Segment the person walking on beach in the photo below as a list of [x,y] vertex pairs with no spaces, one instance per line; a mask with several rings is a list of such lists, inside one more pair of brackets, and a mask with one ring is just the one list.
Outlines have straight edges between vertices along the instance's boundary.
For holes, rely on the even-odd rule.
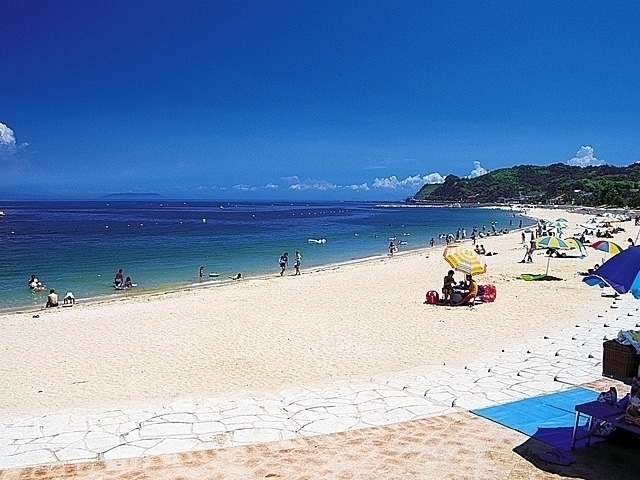
[[284,276],[285,271],[288,264],[288,252],[284,252],[282,256],[280,257],[279,261],[279,265],[281,269],[280,276]]
[[430,240],[430,247],[433,247],[434,245],[434,240],[433,236]]
[[294,265],[295,271],[294,276],[300,275],[301,258],[301,254],[298,249],[295,252],[295,261]]

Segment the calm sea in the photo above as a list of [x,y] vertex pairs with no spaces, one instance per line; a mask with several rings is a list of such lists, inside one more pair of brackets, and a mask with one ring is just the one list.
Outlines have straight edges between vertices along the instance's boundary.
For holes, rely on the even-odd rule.
[[[207,282],[229,281],[228,277],[240,272],[246,277],[279,272],[278,258],[286,250],[292,260],[296,249],[302,252],[302,270],[323,265],[386,254],[389,237],[396,236],[402,250],[426,247],[433,236],[440,245],[439,234],[454,233],[457,228],[466,228],[468,236],[473,226],[489,228],[494,221],[498,229],[516,227],[521,218],[525,227],[533,221],[503,210],[472,208],[435,208],[396,204],[357,203],[187,202],[179,201],[155,202],[96,201],[88,202],[0,202],[0,209],[6,213],[0,219],[0,311],[46,303],[46,293],[31,293],[27,286],[27,279],[34,273],[48,288],[54,288],[61,295],[72,290],[78,299],[124,295],[113,288],[113,274],[119,267],[138,284],[136,291],[181,287],[201,282],[198,277],[199,266],[205,266]],[[308,243],[308,238],[327,239],[323,244]],[[208,278],[211,271],[221,275],[217,278]],[[291,259],[288,274],[293,271]]]

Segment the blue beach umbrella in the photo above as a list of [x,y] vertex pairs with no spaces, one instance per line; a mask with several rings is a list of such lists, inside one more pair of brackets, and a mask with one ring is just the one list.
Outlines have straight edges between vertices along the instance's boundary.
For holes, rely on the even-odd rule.
[[614,256],[609,259],[592,274],[583,279],[584,282],[592,286],[596,285],[603,287],[607,285],[613,288],[618,293],[622,295],[630,291],[635,298],[640,299],[640,246],[629,248]]

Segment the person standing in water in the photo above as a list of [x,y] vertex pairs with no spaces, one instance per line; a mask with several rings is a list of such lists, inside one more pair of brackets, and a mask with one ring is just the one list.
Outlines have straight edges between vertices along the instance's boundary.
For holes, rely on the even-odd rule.
[[281,269],[280,276],[284,276],[285,271],[288,264],[288,252],[284,252],[280,258],[279,261],[279,265]]
[[295,271],[294,275],[300,275],[301,258],[301,254],[298,249],[295,252],[295,261],[294,265]]
[[123,275],[123,271],[124,270],[120,269],[115,273],[114,279],[114,283],[116,287],[118,287],[122,285],[124,280]]
[[199,270],[199,277],[202,278],[205,276],[205,271],[204,266],[201,266]]

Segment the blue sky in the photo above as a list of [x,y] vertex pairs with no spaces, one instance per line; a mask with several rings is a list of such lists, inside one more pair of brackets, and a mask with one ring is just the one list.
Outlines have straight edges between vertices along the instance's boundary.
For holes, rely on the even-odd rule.
[[297,199],[401,199],[448,174],[473,175],[513,165],[562,163],[626,165],[640,160],[640,8],[636,2],[613,1],[467,2],[455,1],[258,1],[252,2],[115,0],[107,2],[23,0],[4,4],[0,18],[0,198],[32,193],[87,199],[114,192],[155,192],[173,198]]

